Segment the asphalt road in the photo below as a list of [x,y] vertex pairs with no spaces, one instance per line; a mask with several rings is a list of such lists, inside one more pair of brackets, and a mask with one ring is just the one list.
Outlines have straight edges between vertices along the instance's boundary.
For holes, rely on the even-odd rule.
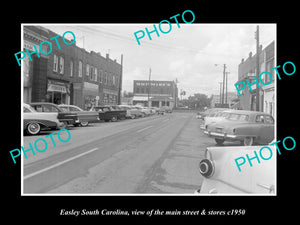
[[[34,156],[30,151],[26,160],[23,156],[23,194],[37,194],[41,193],[52,194],[191,194],[201,186],[202,178],[198,171],[198,163],[203,158],[205,147],[215,145],[214,139],[205,136],[199,126],[200,122],[195,117],[195,113],[173,113],[164,115],[159,115],[138,119],[116,122],[98,123],[92,124],[87,127],[68,127],[71,134],[70,141],[63,143],[58,140],[57,134],[53,135],[56,144],[54,148],[50,139],[44,136],[53,132],[46,132],[37,136],[25,136],[23,144],[25,150],[29,142],[33,143],[39,138],[45,138],[48,143],[48,149],[44,152],[37,152]],[[67,135],[62,133],[62,139],[66,139]]]

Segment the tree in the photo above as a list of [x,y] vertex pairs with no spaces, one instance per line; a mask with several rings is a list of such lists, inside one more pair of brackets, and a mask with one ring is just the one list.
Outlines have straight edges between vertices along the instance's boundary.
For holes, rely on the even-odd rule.
[[195,96],[189,96],[188,99],[189,108],[196,109],[204,110],[204,107],[209,107],[210,105],[211,100],[207,95],[199,93],[197,93],[193,95]]
[[123,92],[123,97],[133,97],[133,92],[127,92],[125,89]]

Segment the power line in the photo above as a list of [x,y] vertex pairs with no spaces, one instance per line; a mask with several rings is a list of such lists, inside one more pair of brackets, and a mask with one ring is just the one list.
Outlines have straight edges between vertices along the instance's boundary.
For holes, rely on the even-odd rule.
[[[83,26],[79,26],[80,29],[84,30],[93,34],[99,35],[103,37],[103,35],[107,37],[107,36],[114,39],[124,41],[128,42],[126,43],[137,45],[135,39],[122,35],[118,34],[108,31],[100,30],[103,28],[97,28],[97,29],[89,27]],[[182,51],[197,54],[197,53],[201,53],[206,54],[200,51],[200,50],[183,47],[177,46],[179,47],[169,46],[165,44],[160,44],[152,42],[150,42],[147,40],[142,44],[157,48],[161,50],[171,50]]]

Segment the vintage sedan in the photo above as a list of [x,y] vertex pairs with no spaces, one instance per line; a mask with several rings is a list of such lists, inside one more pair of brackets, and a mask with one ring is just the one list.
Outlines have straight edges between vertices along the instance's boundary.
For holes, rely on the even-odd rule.
[[74,126],[78,126],[81,125],[82,127],[89,126],[87,125],[91,122],[96,122],[100,120],[99,118],[99,114],[96,112],[89,111],[85,111],[79,107],[74,105],[59,104],[59,108],[66,112],[69,112],[77,114],[78,119],[79,120],[75,121]]
[[31,102],[33,103],[28,103],[38,112],[54,112],[58,113],[58,117],[59,121],[63,122],[66,124],[74,124],[77,122],[78,122],[77,114],[69,112],[65,112],[61,109],[55,104],[47,102]]
[[203,132],[211,137],[215,138],[216,144],[220,145],[224,143],[224,141],[240,141],[243,145],[263,144],[268,143],[274,139],[274,121],[273,117],[269,114],[256,111],[238,110],[233,112],[223,120],[215,123],[207,125],[207,129]]
[[23,103],[23,128],[26,134],[33,135],[34,135],[38,134],[41,130],[45,130],[60,129],[64,127],[64,123],[59,121],[58,118],[58,113],[52,112],[45,113],[41,112],[38,112],[35,110],[29,105],[25,103]]
[[98,112],[99,117],[102,121],[103,120],[107,122],[110,121],[115,122],[119,120],[122,120],[126,118],[126,110],[115,109],[111,106],[107,105],[108,106],[93,106],[90,110],[90,111],[94,111]]
[[225,118],[230,115],[230,113],[234,111],[235,110],[225,110],[223,111],[219,111],[215,114],[212,116],[206,116],[204,119],[204,123],[202,128],[200,125],[200,128],[205,129],[207,129],[207,127],[210,123],[211,124],[222,121]]
[[[197,194],[206,194],[222,195],[227,194],[250,195],[276,195],[276,154],[271,158],[267,160],[260,160],[260,164],[256,159],[252,161],[252,166],[246,161],[240,172],[236,166],[235,159],[244,155],[254,156],[254,151],[258,152],[262,146],[224,146],[222,147],[208,147],[205,152],[204,158],[199,163],[199,171],[202,176],[203,181],[200,189],[195,192]],[[269,146],[275,154],[276,151],[275,146],[273,145]]]

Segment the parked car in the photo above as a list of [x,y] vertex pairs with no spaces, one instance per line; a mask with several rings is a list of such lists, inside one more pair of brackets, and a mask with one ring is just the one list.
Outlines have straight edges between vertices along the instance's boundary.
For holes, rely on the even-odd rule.
[[126,110],[126,118],[134,119],[140,117],[141,117],[142,114],[136,109],[131,107],[132,106],[126,105],[117,105],[119,106],[115,106],[119,108],[119,110]]
[[221,110],[223,111],[219,111],[212,116],[207,116],[204,118],[204,122],[203,127],[200,128],[205,129],[206,129],[209,124],[211,124],[222,121],[225,118],[229,116],[231,112],[234,112],[234,110],[223,110],[225,111]]
[[206,109],[204,112],[200,112],[201,116],[201,119],[203,119],[208,116],[209,117],[213,116],[218,112],[224,110],[228,110],[228,108],[208,108],[210,109]]
[[150,107],[149,110],[150,108],[150,112],[152,115],[157,114],[158,108],[156,107]]
[[38,112],[57,112],[59,121],[63,122],[66,124],[74,124],[78,122],[79,122],[78,119],[77,114],[69,112],[65,112],[61,109],[56,104],[45,102],[35,102],[33,103],[28,103]]
[[274,119],[270,114],[254,111],[238,110],[233,112],[227,117],[223,120],[215,123],[207,125],[207,129],[203,132],[213,138],[219,145],[224,143],[224,141],[240,141],[243,145],[263,144],[268,143],[274,139]]
[[[248,162],[244,164],[241,171],[239,171],[234,160],[246,154],[252,156],[254,151],[258,151],[262,146],[224,146],[222,147],[209,147],[206,149],[204,159],[199,162],[199,171],[204,179],[200,189],[195,192],[198,194],[265,194],[267,195],[275,193],[276,177],[276,157],[273,156],[270,160],[262,160],[259,164],[252,160],[253,166],[251,167]],[[275,154],[276,150],[274,144],[273,146],[269,146]]]
[[96,112],[89,111],[85,111],[79,107],[74,105],[69,105],[61,104],[60,103],[59,108],[66,112],[71,112],[77,114],[78,119],[75,123],[74,126],[78,126],[80,125],[84,127],[87,126],[91,122],[95,122],[100,120],[99,118],[99,114]]
[[168,106],[163,106],[160,108],[165,109],[163,110],[167,113],[172,113],[172,108]]
[[163,108],[158,108],[157,113],[159,115],[164,115],[165,113],[165,109]]
[[91,111],[95,111],[99,113],[99,116],[100,120],[108,121],[112,121],[113,122],[117,121],[121,119],[125,119],[126,117],[126,110],[116,110],[114,109],[110,106],[94,106],[89,110]]
[[204,112],[197,112],[196,117],[196,119],[202,119],[202,113]]
[[132,107],[138,110],[142,113],[142,117],[149,116],[151,113],[149,108],[138,105],[135,105]]
[[23,103],[23,126],[24,132],[31,135],[35,135],[39,133],[42,130],[47,130],[60,129],[64,127],[64,123],[59,121],[58,118],[58,113],[56,112],[41,113],[36,111],[36,110],[29,105],[25,103]]

